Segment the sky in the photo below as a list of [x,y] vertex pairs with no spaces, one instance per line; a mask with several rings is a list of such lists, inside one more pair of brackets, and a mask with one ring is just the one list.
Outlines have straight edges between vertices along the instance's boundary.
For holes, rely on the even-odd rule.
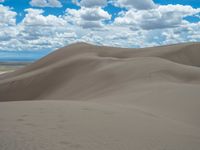
[[199,0],[0,0],[0,61],[5,58],[21,57],[17,54],[23,54],[23,57],[29,56],[31,58],[36,58],[41,57],[55,49],[77,42],[86,42],[98,45],[133,48],[144,47],[148,47],[187,42],[200,42],[200,4]]

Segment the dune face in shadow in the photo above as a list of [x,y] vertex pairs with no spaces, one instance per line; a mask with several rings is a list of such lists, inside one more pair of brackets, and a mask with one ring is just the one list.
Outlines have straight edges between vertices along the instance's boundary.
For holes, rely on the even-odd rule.
[[[60,49],[36,62],[14,72],[6,74],[0,76],[0,102],[8,101],[0,104],[0,119],[6,120],[5,113],[9,117],[7,121],[0,125],[3,134],[0,133],[0,147],[7,144],[7,149],[12,149],[4,138],[15,140],[15,138],[24,139],[28,139],[22,144],[20,140],[14,141],[20,148],[29,145],[28,149],[33,148],[35,143],[45,149],[103,149],[130,149],[153,150],[157,149],[176,150],[187,150],[189,149],[198,150],[200,146],[200,121],[199,117],[200,111],[200,43],[191,43],[140,49],[130,49],[116,48],[101,46],[96,46],[84,43],[78,43]],[[19,134],[24,128],[28,133],[35,129],[41,132],[35,132],[33,136],[35,138],[39,137],[42,139],[30,142],[31,134]],[[11,128],[15,124],[23,124],[17,128]],[[51,125],[46,128],[45,121],[48,121]],[[28,120],[24,117],[24,112],[28,113]],[[20,113],[15,113],[7,111],[11,109]],[[5,134],[9,128],[9,134]],[[10,101],[20,101],[10,103]],[[44,134],[48,134],[46,139]],[[51,139],[52,135],[56,138]]]

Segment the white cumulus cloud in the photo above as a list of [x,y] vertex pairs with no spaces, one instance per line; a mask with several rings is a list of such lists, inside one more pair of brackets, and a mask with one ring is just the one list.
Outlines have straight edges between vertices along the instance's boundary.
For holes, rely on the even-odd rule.
[[78,10],[74,9],[67,9],[66,12],[68,17],[73,18],[73,22],[78,25],[82,26],[84,28],[98,28],[102,26],[102,21],[111,19],[111,15],[107,12],[102,9],[103,8],[98,7],[92,8],[88,8],[82,7],[82,8]]
[[40,50],[55,49],[64,46],[73,42],[82,41],[102,45],[126,47],[143,47],[193,41],[200,41],[200,21],[192,23],[186,20],[185,17],[190,16],[198,16],[200,11],[199,9],[190,6],[174,5],[156,5],[156,7],[145,9],[139,9],[132,6],[127,8],[120,12],[113,22],[111,19],[112,15],[102,8],[104,5],[94,5],[91,7],[82,6],[77,9],[67,9],[64,15],[57,16],[52,14],[44,15],[44,9],[36,9],[30,8],[25,10],[26,13],[22,21],[16,23],[16,16],[17,14],[12,8],[0,5],[0,50]]
[[161,5],[156,8],[148,10],[141,10],[131,9],[125,12],[121,13],[121,15],[115,19],[115,23],[121,25],[132,25],[132,28],[136,28],[139,27],[143,29],[151,29],[170,28],[180,26],[180,25],[185,23],[184,17],[191,16],[192,16],[200,12],[200,9],[196,9],[191,7],[192,6],[174,5]]
[[17,13],[13,11],[8,7],[1,5],[0,6],[0,26],[4,26],[15,25],[16,23],[16,18],[15,18],[17,14]]
[[113,0],[113,3],[118,6],[123,7],[131,8],[142,9],[152,9],[156,7],[155,2],[154,4],[153,0]]
[[107,5],[107,0],[81,0],[80,2],[80,6],[92,8],[90,7],[102,7]]
[[62,26],[66,25],[66,21],[60,17],[57,17],[53,15],[43,16],[42,13],[45,12],[41,9],[34,9],[30,8],[25,10],[27,13],[24,19],[23,18],[23,22],[25,25],[34,26]]
[[38,7],[62,7],[62,5],[60,1],[58,0],[31,0],[30,3],[31,6]]

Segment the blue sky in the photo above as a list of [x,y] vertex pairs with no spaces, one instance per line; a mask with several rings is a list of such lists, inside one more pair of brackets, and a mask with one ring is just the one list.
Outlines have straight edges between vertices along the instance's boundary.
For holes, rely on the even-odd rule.
[[43,56],[51,51],[69,44],[77,42],[87,42],[99,45],[106,45],[120,47],[145,47],[162,45],[186,42],[196,42],[200,41],[200,3],[196,0],[114,0],[0,0],[0,61],[7,58],[12,59],[23,57],[23,59],[36,59]]

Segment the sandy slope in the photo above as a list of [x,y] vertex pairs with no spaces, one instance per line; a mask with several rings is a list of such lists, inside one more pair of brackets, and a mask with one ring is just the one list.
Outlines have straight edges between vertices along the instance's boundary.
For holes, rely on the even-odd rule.
[[[0,146],[9,149],[53,149],[85,149],[114,150],[118,149],[157,150],[199,150],[200,144],[200,61],[200,43],[193,43],[141,49],[126,49],[107,47],[100,47],[82,43],[78,43],[63,48],[42,59],[37,62],[17,71],[0,76],[0,101],[8,101],[0,103]],[[26,100],[37,100],[31,102]]]

